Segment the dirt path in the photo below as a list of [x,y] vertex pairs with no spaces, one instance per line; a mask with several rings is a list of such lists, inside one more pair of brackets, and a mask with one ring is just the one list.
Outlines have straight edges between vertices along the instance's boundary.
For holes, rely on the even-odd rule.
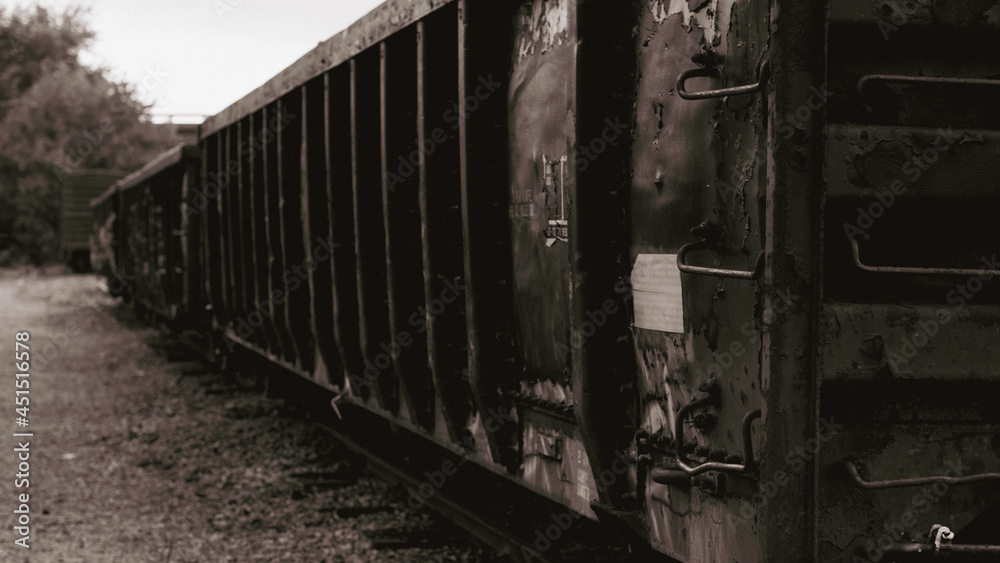
[[[385,503],[397,493],[364,476],[353,485],[333,490],[309,490],[288,477],[291,472],[327,471],[347,454],[322,433],[294,417],[280,404],[193,364],[169,362],[153,349],[164,341],[157,331],[131,320],[131,311],[100,292],[98,277],[13,272],[0,271],[0,358],[6,375],[0,380],[0,503],[4,533],[0,534],[0,562],[276,561],[462,561],[479,559],[474,548],[441,548],[434,550],[373,551],[361,532],[399,517],[391,513],[341,520],[333,513],[336,507]],[[16,331],[28,331],[31,358],[28,427],[16,426],[14,360]],[[29,550],[17,545],[18,494],[29,494]],[[28,488],[15,488],[18,440],[30,442]],[[33,432],[32,438],[13,438],[13,432]]]

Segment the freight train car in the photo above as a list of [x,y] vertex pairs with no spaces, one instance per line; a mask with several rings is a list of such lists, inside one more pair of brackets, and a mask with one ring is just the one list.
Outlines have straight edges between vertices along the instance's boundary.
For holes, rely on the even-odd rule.
[[[183,269],[184,286],[200,290],[220,354],[251,353],[336,393],[338,402],[356,405],[684,562],[994,560],[1000,555],[999,425],[1000,307],[993,218],[1000,209],[997,90],[1000,11],[992,1],[941,2],[744,0],[607,2],[596,0],[394,0],[382,6],[201,126],[202,186],[197,216],[200,268]],[[142,277],[134,285],[162,288],[166,278]]]
[[112,294],[121,294],[133,301],[140,311],[183,325],[199,326],[198,318],[204,318],[204,306],[200,285],[191,282],[200,278],[202,259],[197,254],[200,248],[200,222],[194,219],[199,209],[207,204],[207,200],[198,198],[200,174],[200,152],[196,145],[179,145],[162,154],[139,170],[121,179],[90,203],[94,213],[94,231],[91,251],[97,271],[105,276]]
[[85,272],[91,269],[90,251],[91,223],[91,211],[89,205],[90,200],[103,192],[116,181],[122,177],[124,173],[112,170],[94,169],[86,169],[69,173],[64,177],[60,191],[61,199],[61,207],[59,228],[60,248],[65,261],[75,272]]

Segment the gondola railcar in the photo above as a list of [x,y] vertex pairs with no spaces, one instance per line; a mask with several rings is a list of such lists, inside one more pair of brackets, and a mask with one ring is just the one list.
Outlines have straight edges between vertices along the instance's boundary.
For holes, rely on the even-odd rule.
[[[199,147],[206,204],[198,212],[200,269],[185,269],[186,283],[200,289],[219,352],[256,354],[411,432],[451,449],[587,517],[616,526],[678,561],[829,561],[990,560],[1000,554],[998,417],[1000,309],[995,235],[997,150],[1000,20],[993,2],[799,1],[390,0],[201,126]],[[164,283],[165,278],[145,277],[135,286]]]

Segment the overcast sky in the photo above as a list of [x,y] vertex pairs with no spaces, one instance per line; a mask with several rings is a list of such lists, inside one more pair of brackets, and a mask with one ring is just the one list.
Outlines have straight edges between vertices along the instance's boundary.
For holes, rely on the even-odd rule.
[[334,35],[380,4],[382,0],[176,0],[0,0],[0,5],[7,9],[38,4],[61,11],[64,6],[80,6],[90,9],[85,16],[96,36],[91,48],[80,56],[86,64],[108,68],[112,77],[140,86],[143,102],[154,104],[153,114],[184,114],[213,115],[244,96],[323,41]]

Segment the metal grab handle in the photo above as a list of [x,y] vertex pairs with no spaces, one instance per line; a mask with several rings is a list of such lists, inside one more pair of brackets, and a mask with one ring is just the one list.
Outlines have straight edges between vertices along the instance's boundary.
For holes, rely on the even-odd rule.
[[934,84],[957,85],[982,86],[1000,86],[1000,80],[992,79],[965,78],[951,77],[935,77],[879,74],[869,74],[860,78],[857,84],[858,97],[863,99],[865,87],[869,84],[876,82],[906,84]]
[[707,241],[700,241],[683,245],[678,251],[677,258],[677,267],[683,273],[712,276],[726,278],[753,280],[757,280],[763,275],[765,262],[764,258],[765,256],[763,250],[758,254],[755,265],[754,270],[750,271],[742,270],[716,268],[690,265],[686,263],[686,257],[689,252],[710,247]]
[[844,465],[855,484],[862,489],[881,489],[898,488],[928,485],[941,482],[951,485],[959,485],[996,480],[1000,480],[1000,473],[985,473],[960,477],[940,476],[921,477],[870,481],[865,481],[860,475],[854,463],[846,461]]
[[720,89],[695,92],[687,92],[685,84],[688,79],[699,77],[707,77],[720,78],[721,74],[716,68],[712,67],[695,68],[684,72],[680,75],[676,87],[678,95],[684,100],[700,100],[755,93],[762,90],[766,84],[769,74],[768,64],[766,60],[759,65],[757,72],[757,83]]
[[744,416],[742,423],[742,441],[744,462],[740,464],[717,462],[708,462],[695,466],[690,466],[682,454],[683,446],[683,426],[687,413],[694,409],[717,404],[718,400],[718,395],[711,395],[683,406],[677,411],[674,432],[676,469],[680,469],[690,476],[694,476],[709,471],[717,471],[737,473],[746,473],[756,466],[752,446],[751,424],[754,419],[761,417],[761,410],[757,409],[749,412]]
[[960,275],[971,276],[985,274],[1000,275],[1000,271],[983,268],[979,269],[959,269],[927,267],[868,266],[861,262],[859,251],[859,246],[856,238],[848,235],[852,248],[853,259],[855,264],[859,269],[870,272],[883,273],[892,273],[926,275]]

